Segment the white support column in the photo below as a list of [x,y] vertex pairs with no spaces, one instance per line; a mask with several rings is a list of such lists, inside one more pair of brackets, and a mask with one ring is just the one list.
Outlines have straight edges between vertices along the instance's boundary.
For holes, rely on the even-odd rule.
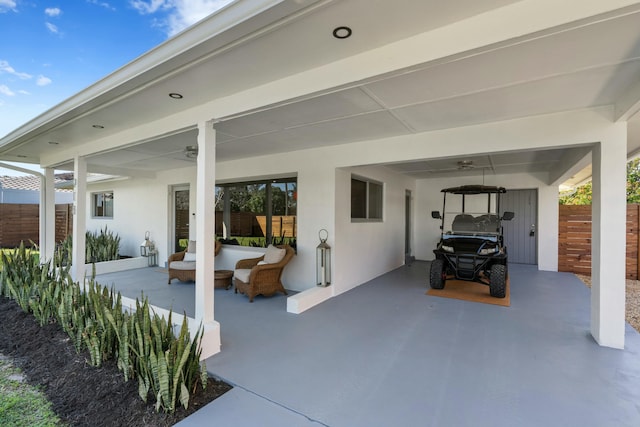
[[214,300],[215,214],[215,193],[216,143],[213,122],[209,121],[199,123],[196,189],[196,269],[195,292],[195,320],[202,323],[204,327],[204,333],[201,345],[203,357],[207,357],[220,351],[220,333],[219,324],[214,321]]
[[623,349],[625,340],[625,268],[626,216],[626,143],[627,139],[626,122],[615,124],[610,137],[596,145],[593,150],[592,247],[591,331],[596,341],[603,346]]
[[41,261],[51,260],[53,256],[55,248],[55,201],[54,168],[45,168],[42,180],[40,199],[40,245]]
[[558,248],[559,244],[558,240],[559,224],[559,190],[557,186],[549,186],[539,187],[538,192],[538,225],[537,230],[538,234],[538,269],[544,271],[558,271]]
[[87,201],[86,186],[87,171],[86,158],[77,156],[74,159],[74,197],[73,220],[73,237],[72,266],[71,270],[72,278],[76,281],[84,281],[85,272],[86,220]]

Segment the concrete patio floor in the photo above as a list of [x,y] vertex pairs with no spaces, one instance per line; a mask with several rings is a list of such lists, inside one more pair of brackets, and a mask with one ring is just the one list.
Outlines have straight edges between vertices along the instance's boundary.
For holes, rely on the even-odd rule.
[[[627,324],[625,351],[599,347],[589,334],[590,292],[572,273],[538,272],[535,266],[511,264],[511,307],[504,307],[426,296],[427,262],[418,262],[397,269],[299,315],[286,313],[286,297],[257,298],[252,305],[245,296],[221,289],[215,289],[215,317],[221,324],[222,352],[206,360],[209,373],[234,385],[234,389],[181,422],[177,426],[396,426],[640,426],[640,335]],[[150,268],[98,276],[97,281],[106,285],[114,284],[125,296],[136,297],[143,290],[153,304],[194,315],[194,284],[175,281],[168,287],[165,273],[160,269]]]

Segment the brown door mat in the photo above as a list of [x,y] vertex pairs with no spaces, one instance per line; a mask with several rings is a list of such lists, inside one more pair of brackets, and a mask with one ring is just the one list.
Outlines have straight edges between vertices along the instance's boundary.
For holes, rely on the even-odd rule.
[[507,278],[506,287],[505,298],[497,298],[490,296],[489,286],[480,283],[461,280],[447,279],[443,290],[430,289],[425,293],[428,295],[462,300],[481,303],[510,307],[510,282]]

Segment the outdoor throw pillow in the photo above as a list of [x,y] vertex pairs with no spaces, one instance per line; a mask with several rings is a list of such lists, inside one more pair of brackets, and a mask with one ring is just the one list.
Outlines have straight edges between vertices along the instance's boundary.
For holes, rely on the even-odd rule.
[[276,263],[280,262],[284,257],[287,250],[278,248],[272,245],[269,245],[265,253],[264,258],[264,262],[269,264]]
[[183,261],[188,262],[192,261],[196,261],[196,253],[188,252],[186,252],[184,256]]
[[196,241],[192,240],[189,240],[189,243],[187,249],[187,253],[195,253],[196,251]]

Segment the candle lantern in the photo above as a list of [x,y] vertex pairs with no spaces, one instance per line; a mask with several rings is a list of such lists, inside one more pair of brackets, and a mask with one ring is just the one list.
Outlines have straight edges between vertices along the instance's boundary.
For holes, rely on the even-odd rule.
[[319,231],[320,244],[317,247],[316,254],[317,252],[317,286],[325,287],[331,284],[331,247],[327,244],[328,232],[324,228]]
[[140,255],[144,257],[148,257],[153,250],[154,249],[153,244],[150,240],[150,233],[148,230],[145,234],[145,239],[140,246]]
[[155,248],[155,244],[150,240],[150,233],[148,230],[145,234],[145,239],[140,246],[140,256],[147,257],[149,266],[153,266],[157,265],[157,256],[158,252]]

